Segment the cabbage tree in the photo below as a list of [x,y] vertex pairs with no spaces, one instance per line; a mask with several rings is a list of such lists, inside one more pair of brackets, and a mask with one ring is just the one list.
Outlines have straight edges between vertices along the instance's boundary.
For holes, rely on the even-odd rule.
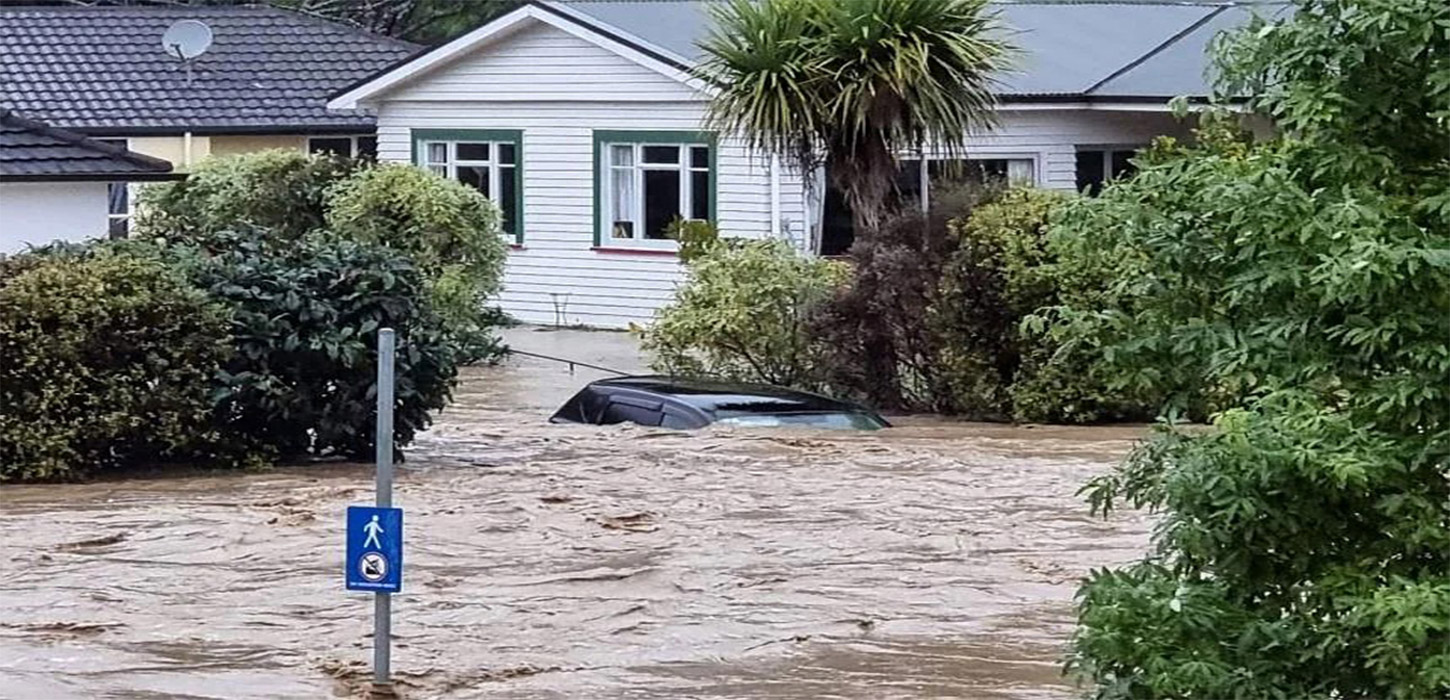
[[777,155],[806,174],[822,166],[852,206],[858,233],[874,229],[885,212],[894,183],[898,155],[927,145],[946,158],[961,158],[968,134],[989,127],[994,113],[993,81],[1006,66],[1012,50],[985,0],[730,0],[712,6],[715,28],[701,44],[705,57],[696,72],[716,88],[708,119],[712,128],[741,135],[753,149]]

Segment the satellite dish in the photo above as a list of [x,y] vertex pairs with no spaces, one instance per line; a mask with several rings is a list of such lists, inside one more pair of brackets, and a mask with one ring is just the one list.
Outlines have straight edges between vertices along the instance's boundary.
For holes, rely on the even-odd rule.
[[202,21],[191,19],[182,19],[171,24],[162,37],[162,47],[167,54],[182,61],[190,61],[200,56],[212,45],[213,33],[210,27]]

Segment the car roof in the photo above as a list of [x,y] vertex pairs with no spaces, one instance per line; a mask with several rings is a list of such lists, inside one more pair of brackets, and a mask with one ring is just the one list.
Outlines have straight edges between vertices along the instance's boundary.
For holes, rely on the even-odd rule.
[[668,397],[708,412],[772,413],[862,411],[860,406],[811,393],[771,385],[650,375],[611,378],[592,382],[589,387],[601,389],[609,387],[627,389]]

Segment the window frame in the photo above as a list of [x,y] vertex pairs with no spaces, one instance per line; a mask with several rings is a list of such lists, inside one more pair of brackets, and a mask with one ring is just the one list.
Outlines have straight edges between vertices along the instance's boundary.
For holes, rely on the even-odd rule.
[[[970,151],[960,160],[973,161],[1002,161],[1007,164],[1007,171],[1006,178],[1010,184],[1040,186],[1042,177],[1042,152],[1000,152]],[[1029,163],[1033,174],[1028,178],[1012,179],[1010,174],[1011,170],[1010,161],[1025,161]],[[921,158],[923,165],[932,161],[943,161],[952,159],[936,157]],[[916,160],[919,156],[908,159]]]
[[[129,239],[131,231],[131,224],[136,212],[136,197],[138,193],[131,183],[126,181],[113,181],[107,183],[107,216],[106,239]],[[117,187],[124,188],[126,211],[119,213],[111,212],[112,190]],[[108,145],[119,146],[126,150],[130,151],[130,139],[126,137],[93,137],[95,141]],[[123,225],[119,237],[113,227],[118,220]]]
[[1102,178],[1097,185],[1096,190],[1089,194],[1094,196],[1108,183],[1119,178],[1113,174],[1113,157],[1115,153],[1127,152],[1130,159],[1136,157],[1140,152],[1149,147],[1149,144],[1081,144],[1074,147],[1075,168],[1074,175],[1075,188],[1081,194],[1086,188],[1076,188],[1077,175],[1076,170],[1076,160],[1078,155],[1085,152],[1094,152],[1102,155],[1102,170],[1100,174]]
[[[513,167],[514,203],[513,231],[504,230],[503,234],[512,239],[513,245],[522,246],[525,240],[524,155],[523,130],[513,129],[411,129],[411,162],[418,167],[431,170],[427,146],[436,143],[448,143],[449,161],[442,165],[448,169],[445,177],[456,180],[456,169],[460,163],[456,156],[458,143],[489,143],[490,161],[465,160],[461,164],[470,167],[487,167],[489,174],[489,198],[499,205],[501,219],[503,210],[498,197],[502,190],[502,167]],[[497,159],[500,143],[514,146],[514,163],[510,166],[501,165]]]
[[[706,172],[708,197],[706,221],[718,222],[718,184],[719,178],[717,133],[711,131],[665,130],[594,130],[593,135],[593,192],[594,212],[593,243],[595,248],[677,251],[679,244],[676,240],[644,238],[642,230],[629,238],[614,238],[612,234],[612,203],[607,199],[614,167],[630,167],[635,173],[635,190],[643,202],[643,173],[649,169],[681,172],[681,209],[691,209],[692,173],[702,171],[690,162],[690,147],[705,147],[707,154]],[[647,164],[643,162],[643,149],[650,146],[671,146],[679,149],[680,161],[674,168],[664,164]],[[611,147],[632,145],[634,156],[631,166],[614,166],[610,157]],[[641,205],[639,215],[643,217],[645,208]]]
[[[918,194],[920,207],[924,211],[929,208],[931,199],[932,179],[929,174],[930,164],[934,162],[961,160],[970,163],[974,161],[1001,161],[1007,164],[1007,174],[1004,178],[1009,185],[1026,185],[1040,188],[1042,181],[1042,152],[993,152],[971,151],[960,158],[950,158],[935,154],[912,154],[900,157],[898,162],[916,161],[918,165],[918,176],[919,187]],[[1027,178],[1014,179],[1010,177],[1011,161],[1025,161],[1031,165],[1031,176]]]
[[359,133],[357,134],[316,134],[308,135],[305,146],[308,154],[310,155],[315,153],[312,146],[314,140],[340,140],[345,139],[349,141],[349,152],[346,157],[353,158],[358,158],[362,157],[360,150],[360,139],[369,138],[374,138],[374,153],[372,157],[375,159],[377,146],[376,139],[376,134]]

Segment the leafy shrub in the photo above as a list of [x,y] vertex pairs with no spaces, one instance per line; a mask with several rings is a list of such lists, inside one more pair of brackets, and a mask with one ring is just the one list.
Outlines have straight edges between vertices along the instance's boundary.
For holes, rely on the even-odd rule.
[[810,389],[821,388],[824,368],[819,362],[821,350],[806,326],[816,306],[830,298],[847,274],[842,265],[800,254],[782,240],[760,240],[713,246],[708,253],[689,262],[689,279],[679,291],[674,302],[659,311],[653,324],[641,332],[643,349],[653,354],[652,366],[659,371],[672,374],[716,376]]
[[957,247],[943,270],[939,296],[930,309],[934,331],[941,336],[943,369],[952,390],[954,410],[976,418],[1072,423],[1147,418],[1156,407],[1152,401],[1107,388],[1107,380],[1094,372],[1097,347],[1087,343],[1066,344],[1053,337],[1034,316],[1068,298],[1077,301],[1099,296],[1120,277],[1129,273],[1125,259],[1081,258],[1081,251],[1050,246],[1049,218],[1078,204],[1078,198],[1060,192],[1018,187],[1004,192],[998,200],[976,208],[968,217],[950,223]]
[[871,235],[859,237],[851,250],[852,279],[812,320],[812,333],[825,353],[821,363],[827,372],[826,382],[838,391],[849,394],[886,409],[954,411],[954,395],[942,361],[947,341],[930,326],[928,312],[937,296],[942,269],[957,244],[948,231],[948,221],[967,216],[975,207],[996,197],[995,187],[967,186],[943,190],[933,197],[931,211],[925,215],[915,210],[899,212]]
[[449,270],[459,270],[484,293],[496,292],[504,254],[499,210],[486,196],[466,185],[409,165],[383,164],[358,173],[340,183],[330,195],[325,220],[332,231],[350,239],[398,249],[408,254],[425,273],[435,278],[446,278]]
[[136,228],[139,238],[156,238],[218,250],[234,242],[239,231],[252,235],[264,249],[286,255],[290,247],[309,234],[318,233],[398,250],[410,257],[427,279],[433,304],[465,363],[495,358],[502,348],[492,330],[503,318],[486,300],[500,288],[505,250],[496,206],[476,190],[409,165],[389,164],[373,166],[357,161],[276,150],[205,160],[186,180],[145,189]]
[[212,234],[247,229],[266,232],[271,239],[284,245],[305,234],[325,227],[327,191],[362,168],[361,162],[279,149],[233,156],[207,158],[195,167],[185,180],[143,187],[134,226],[137,237],[159,237],[177,241],[205,243]]
[[207,428],[211,411],[210,383],[213,374],[230,353],[225,312],[178,276],[150,259],[125,255],[106,255],[90,258],[28,254],[8,259],[0,283],[0,458],[0,481],[75,478],[84,474],[170,459],[200,450],[214,437]]
[[331,230],[338,236],[404,251],[429,279],[434,304],[446,327],[455,337],[466,362],[495,357],[499,348],[489,329],[499,322],[499,314],[485,312],[488,298],[500,290],[505,253],[498,208],[477,190],[408,165],[384,164],[358,173],[337,185],[330,195],[326,220]]
[[[713,222],[701,220],[687,220],[677,216],[666,228],[665,235],[679,243],[679,260],[687,264],[707,254],[717,246],[722,244],[717,226]],[[723,244],[731,244],[729,240]]]
[[282,457],[341,455],[363,458],[373,453],[374,441],[377,328],[390,326],[398,331],[395,440],[402,447],[430,422],[430,412],[445,406],[456,376],[456,352],[431,305],[425,278],[405,255],[379,246],[318,236],[303,237],[287,250],[268,250],[254,234],[217,234],[217,251],[177,246],[165,251],[197,284],[230,309],[236,350],[217,372],[213,394],[221,431],[251,450],[263,449]]
[[1436,1],[1299,0],[1294,12],[1270,25],[1248,27],[1221,52],[1234,95],[1258,95],[1252,104],[1292,127],[1281,139],[1256,146],[1210,131],[1198,146],[1146,169],[1098,204],[1109,227],[1088,231],[1067,219],[1065,233],[1083,240],[1107,233],[1107,247],[1133,249],[1146,261],[1126,309],[1068,309],[1063,319],[1074,325],[1105,327],[1112,342],[1103,358],[1124,383],[1176,388],[1187,382],[1217,387],[1238,406],[1218,414],[1211,431],[1163,431],[1113,474],[1097,479],[1088,492],[1096,510],[1123,502],[1161,513],[1153,555],[1138,565],[1095,573],[1082,589],[1073,665],[1095,682],[1094,697],[1423,698],[1450,696],[1450,353],[1450,132],[1444,119],[1450,97],[1443,88],[1450,36],[1423,28],[1450,23],[1450,6]]
[[1023,316],[1055,301],[1056,287],[1041,271],[1048,258],[1045,232],[1048,212],[1068,199],[1063,193],[1015,187],[1003,193],[998,200],[978,206],[968,217],[950,220],[948,228],[957,245],[942,269],[939,289],[928,310],[932,331],[941,338],[940,366],[952,397],[950,408],[974,418],[1003,419],[1014,415],[1012,391],[1025,353],[1032,350],[1019,331]]

